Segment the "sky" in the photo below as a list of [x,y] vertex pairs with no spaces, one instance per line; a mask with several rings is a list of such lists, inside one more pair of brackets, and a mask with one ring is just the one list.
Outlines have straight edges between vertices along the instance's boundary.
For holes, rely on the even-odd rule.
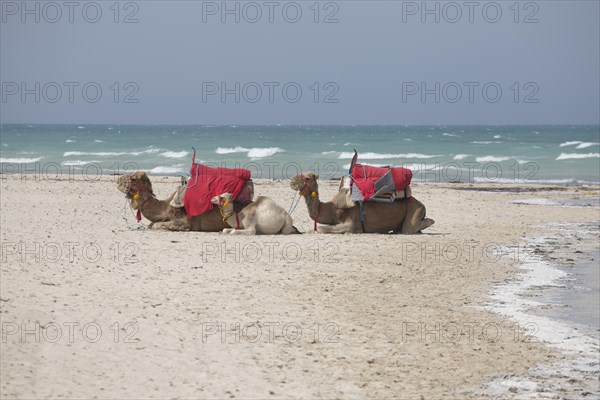
[[333,124],[337,125],[600,124],[600,1],[460,1],[456,2],[420,1],[171,1],[0,1],[0,39],[1,123],[196,124]]

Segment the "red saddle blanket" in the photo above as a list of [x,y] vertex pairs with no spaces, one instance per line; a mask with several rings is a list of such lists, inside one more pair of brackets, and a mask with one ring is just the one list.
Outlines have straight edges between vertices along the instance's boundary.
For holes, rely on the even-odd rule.
[[184,198],[184,206],[187,213],[191,217],[205,213],[213,209],[213,205],[211,201],[212,198],[227,192],[232,194],[235,200],[246,182],[250,180],[251,174],[249,170],[240,168],[236,168],[232,169],[219,167],[215,168],[200,164],[193,163],[190,171],[191,177],[188,181],[187,188]]
[[412,177],[412,170],[400,167],[376,167],[359,164],[355,164],[352,169],[351,174],[353,178],[353,184],[357,186],[362,194],[365,200],[369,199],[379,192],[390,192],[394,190],[404,190],[410,184]]

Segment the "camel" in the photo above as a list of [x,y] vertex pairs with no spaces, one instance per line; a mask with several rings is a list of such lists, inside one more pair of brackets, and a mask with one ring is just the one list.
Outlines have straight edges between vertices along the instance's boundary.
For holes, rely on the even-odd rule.
[[[434,224],[434,220],[425,217],[426,211],[425,206],[414,197],[406,201],[396,201],[391,203],[373,202],[363,202],[365,233],[387,233],[391,231],[395,233],[412,234],[418,233]],[[301,174],[293,177],[290,182],[290,187],[304,197],[311,218],[315,223],[315,228],[317,222],[326,225],[316,228],[319,233],[363,233],[360,217],[359,205],[349,208],[339,208],[332,201],[324,203],[320,201],[317,180],[319,176],[311,172],[305,175]]]
[[224,193],[219,196],[213,197],[211,202],[218,206],[223,220],[232,227],[223,229],[223,233],[240,234],[250,235],[261,234],[271,235],[274,234],[290,234],[299,233],[293,225],[292,219],[287,212],[270,198],[262,196],[257,197],[255,201],[244,208],[239,212],[234,211],[232,194],[228,193]]
[[[157,200],[153,192],[151,183],[146,173],[141,170],[130,175],[124,175],[119,177],[117,181],[118,189],[126,195],[130,200],[131,207],[136,210],[139,210],[143,216],[151,222],[148,228],[176,231],[188,231],[219,232],[230,226],[223,220],[217,208],[213,208],[212,210],[201,215],[195,216],[190,218],[186,213],[184,208],[175,208],[169,204],[177,192],[175,192],[165,200]],[[233,202],[233,208],[237,211],[241,211],[244,205]]]

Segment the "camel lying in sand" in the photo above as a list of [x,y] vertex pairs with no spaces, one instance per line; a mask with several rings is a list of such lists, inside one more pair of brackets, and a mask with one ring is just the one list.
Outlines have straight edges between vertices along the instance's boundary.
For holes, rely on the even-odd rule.
[[[414,198],[407,201],[396,201],[391,203],[373,202],[363,202],[365,233],[387,233],[391,231],[395,233],[414,234],[433,225],[435,220],[425,217],[426,210],[424,205]],[[317,179],[319,177],[312,172],[305,175],[300,174],[291,179],[290,185],[293,190],[297,191],[304,197],[311,219],[327,226],[319,226],[317,230],[321,233],[363,233],[360,217],[360,211],[358,206],[347,208],[339,208],[332,202],[323,203],[319,199]]]
[[[128,175],[120,176],[117,182],[118,189],[126,195],[130,200],[131,207],[135,210],[140,210],[144,217],[152,222],[149,227],[152,229],[160,229],[176,231],[190,231],[219,232],[230,226],[223,220],[217,208],[213,208],[212,210],[201,215],[195,216],[190,218],[186,213],[184,208],[176,208],[170,205],[171,200],[175,197],[176,192],[164,200],[159,200],[154,196],[151,183],[146,173],[141,171]],[[233,203],[233,210],[240,211],[245,207],[241,204]]]
[[232,193],[226,193],[213,197],[211,202],[218,206],[223,220],[232,227],[223,229],[223,233],[252,235],[257,234],[264,234],[268,235],[277,234],[290,234],[299,233],[293,225],[292,219],[286,210],[275,203],[272,199],[262,196],[257,197],[255,201],[238,212],[234,211]]

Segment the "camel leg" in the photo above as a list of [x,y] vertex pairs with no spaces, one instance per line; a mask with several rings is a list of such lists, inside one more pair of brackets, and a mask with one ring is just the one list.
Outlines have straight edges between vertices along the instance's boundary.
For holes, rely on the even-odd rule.
[[233,228],[224,228],[221,233],[227,234],[232,232],[235,229]]
[[250,228],[240,229],[232,229],[230,232],[230,234],[235,235],[256,235],[256,231],[255,227],[248,227]]
[[295,228],[293,226],[293,221],[291,217],[286,213],[285,217],[285,221],[280,233],[285,235],[292,234],[296,232]]
[[426,208],[421,202],[414,198],[412,198],[409,202],[407,206],[406,216],[404,222],[402,226],[402,234],[414,234],[434,224],[434,220],[428,218],[424,218],[426,213]]
[[187,220],[174,220],[172,221],[158,222],[152,223],[149,227],[150,229],[157,230],[182,231],[190,231],[190,225]]
[[329,233],[338,234],[349,233],[353,233],[353,226],[351,222],[344,222],[344,223],[333,225],[322,225],[317,227],[317,231],[320,233],[325,233],[325,234]]

